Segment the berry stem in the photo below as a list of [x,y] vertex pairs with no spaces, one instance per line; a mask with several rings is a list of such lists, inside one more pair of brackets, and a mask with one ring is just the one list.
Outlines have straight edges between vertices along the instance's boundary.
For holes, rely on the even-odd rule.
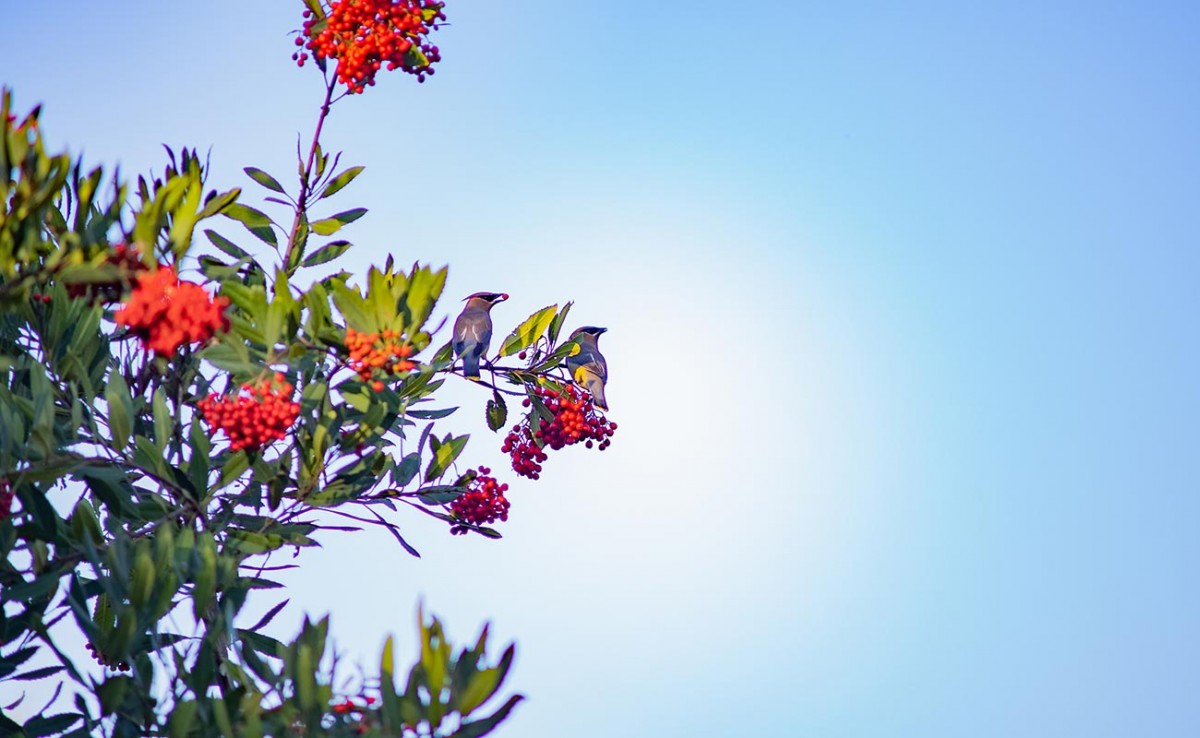
[[320,111],[303,174],[300,179],[300,191],[296,202],[295,215],[284,257],[284,266],[289,276],[294,274],[300,260],[296,259],[297,264],[293,265],[293,253],[299,246],[299,233],[302,221],[306,218],[309,195],[313,194],[310,189],[313,168],[319,146],[320,137],[324,122],[330,112],[337,76],[327,75],[325,96]]

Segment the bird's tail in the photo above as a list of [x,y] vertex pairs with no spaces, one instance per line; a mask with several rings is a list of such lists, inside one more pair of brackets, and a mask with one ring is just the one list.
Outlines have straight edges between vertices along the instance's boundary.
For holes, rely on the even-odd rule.
[[605,389],[603,380],[598,376],[590,372],[585,374],[585,386],[592,395],[595,406],[607,412],[608,408],[605,396]]
[[480,357],[473,352],[469,352],[463,355],[463,372],[465,377],[479,378],[480,374],[479,369]]

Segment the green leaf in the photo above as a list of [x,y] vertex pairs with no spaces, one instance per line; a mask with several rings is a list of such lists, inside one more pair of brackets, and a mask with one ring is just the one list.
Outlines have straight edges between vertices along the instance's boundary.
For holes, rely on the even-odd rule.
[[280,653],[284,648],[283,644],[279,641],[269,636],[257,632],[244,629],[238,629],[237,634],[239,638],[256,651],[271,657],[280,657]]
[[249,254],[231,241],[220,234],[211,229],[205,229],[204,233],[213,245],[226,254],[237,260],[249,257]]
[[109,639],[105,640],[105,649],[110,655],[121,656],[129,654],[135,638],[138,634],[139,627],[137,614],[133,606],[123,606],[118,609],[116,628]]
[[72,511],[69,521],[69,526],[75,539],[80,542],[89,541],[94,545],[100,546],[104,540],[104,535],[101,531],[98,519],[90,501],[85,498],[80,498]]
[[364,170],[364,166],[356,166],[347,169],[334,177],[319,196],[319,199],[329,197],[336,193],[346,186],[352,181]]
[[156,447],[161,451],[165,451],[172,435],[174,423],[167,406],[165,394],[161,386],[154,391],[152,402],[153,417]]
[[502,721],[506,719],[512,710],[524,697],[520,695],[513,695],[493,715],[483,719],[465,723],[453,734],[451,738],[480,738],[492,732]]
[[315,251],[305,258],[302,264],[303,267],[311,267],[326,263],[339,257],[347,251],[351,246],[351,242],[343,240],[338,240],[325,245]]
[[[17,489],[17,493],[25,509],[32,514],[34,531],[38,537],[45,541],[56,541],[59,535],[60,525],[60,519],[44,492],[31,485],[22,485]],[[0,593],[0,597],[10,596],[10,592],[4,588]]]
[[438,485],[421,488],[417,493],[419,500],[428,505],[435,505],[446,504],[456,499],[465,492],[465,488],[460,486],[452,485]]
[[10,679],[18,681],[36,681],[51,676],[64,670],[65,666],[51,666],[32,670],[11,676]]
[[557,367],[566,357],[578,354],[581,349],[578,343],[574,341],[565,341],[550,354],[535,366],[531,367],[529,371],[536,374],[551,370]]
[[279,193],[286,194],[284,189],[280,183],[270,175],[264,171],[255,167],[245,167],[244,172],[258,183],[268,189]]
[[197,620],[202,620],[206,614],[209,605],[215,595],[217,583],[216,579],[217,555],[216,547],[211,532],[203,531],[196,537],[196,551],[199,557],[199,562],[195,577],[192,597],[193,601],[193,613]]
[[200,414],[196,414],[192,418],[189,430],[189,437],[192,447],[190,457],[187,463],[187,470],[189,478],[196,490],[203,490],[207,488],[211,460],[212,436],[203,426]]
[[402,488],[410,483],[420,470],[420,454],[415,452],[405,456],[398,465],[396,465],[392,472],[392,481],[398,487]]
[[324,485],[317,491],[305,498],[306,503],[315,507],[333,507],[361,496],[365,489],[362,484],[350,484],[343,480]]
[[37,654],[38,648],[35,646],[29,646],[20,649],[4,658],[0,662],[0,678],[6,677],[15,671],[19,666],[27,661]]
[[430,436],[430,442],[432,458],[425,472],[424,481],[429,482],[441,477],[450,467],[466,446],[469,435],[453,437],[448,433],[444,440],[438,441],[435,436]]
[[[198,258],[200,271],[207,279],[218,282],[238,277],[238,273],[243,264],[242,260],[228,265],[213,256],[203,255]],[[248,262],[248,258],[243,261]]]
[[260,630],[270,623],[274,618],[291,600],[285,599],[274,606],[254,625],[249,629],[255,631]]
[[210,700],[209,702],[213,719],[222,736],[226,738],[236,738],[225,700],[220,698]]
[[200,352],[200,357],[221,369],[233,375],[233,379],[238,382],[246,381],[255,376],[261,371],[261,366],[251,362],[246,344],[241,341],[224,341],[211,344]]
[[551,322],[547,332],[547,337],[550,345],[554,345],[557,340],[566,317],[572,307],[573,302],[568,301],[558,313]]
[[240,222],[254,235],[271,246],[278,246],[277,237],[272,227],[272,220],[264,213],[251,207],[237,203],[233,203],[226,208],[224,215]]
[[557,305],[551,305],[534,313],[517,327],[506,339],[501,348],[500,355],[505,356],[516,354],[532,345],[541,337],[555,317],[557,310]]
[[241,191],[239,187],[235,189],[213,196],[205,205],[198,215],[196,220],[201,220],[221,213],[240,196]]
[[268,300],[265,285],[261,283],[252,285],[243,283],[240,279],[235,281],[231,279],[223,282],[221,286],[221,292],[224,296],[228,297],[234,306],[252,316],[256,316],[266,310]]
[[498,431],[506,425],[507,415],[507,406],[502,396],[497,392],[493,398],[488,401],[486,408],[485,415],[488,427],[494,431]]
[[486,702],[498,691],[507,675],[515,655],[515,646],[509,644],[496,667],[482,670],[472,674],[466,688],[459,697],[458,708],[463,715],[467,715]]
[[294,274],[304,258],[311,233],[310,225],[306,213],[298,212],[294,229],[288,240],[285,269],[288,274]]
[[122,451],[128,447],[130,436],[132,432],[133,402],[129,389],[122,374],[114,368],[105,389],[105,398],[108,406],[109,420],[109,425],[115,450]]
[[368,212],[366,208],[357,208],[339,213],[329,218],[312,222],[311,227],[312,231],[323,236],[329,236],[336,232],[346,225],[359,219]]
[[408,410],[406,414],[414,418],[432,420],[445,418],[454,413],[458,407],[433,410],[419,410],[421,409]]
[[435,271],[428,267],[414,268],[404,298],[403,309],[406,314],[407,329],[410,335],[421,329],[431,313],[444,287],[449,270],[445,267]]
[[229,531],[228,545],[243,554],[250,555],[268,552],[282,547],[285,542],[282,536],[271,534],[267,534],[235,529]]
[[361,330],[369,332],[376,329],[377,325],[372,312],[368,310],[366,301],[357,289],[350,288],[340,278],[332,282],[332,295],[333,301],[345,320],[348,326]]
[[54,429],[55,409],[54,392],[45,370],[41,364],[34,363],[29,365],[29,384],[33,402],[33,416],[30,428],[30,442],[45,456],[50,455],[55,449]]
[[198,706],[197,702],[189,700],[177,703],[170,715],[168,726],[170,738],[186,738],[194,725]]
[[156,576],[154,563],[148,551],[143,549],[136,554],[133,571],[130,593],[131,602],[140,609],[148,602],[152,594]]
[[294,668],[296,675],[295,681],[296,701],[304,711],[315,711],[318,707],[316,690],[315,669],[317,665],[310,645],[301,643],[297,646]]
[[395,668],[394,647],[393,637],[389,635],[385,642],[381,656],[380,669],[380,690],[382,701],[382,709],[385,725],[390,727],[399,735],[401,722],[403,722],[400,709],[400,700],[395,689],[394,672]]
[[452,343],[448,342],[435,352],[435,354],[431,361],[431,365],[436,368],[441,368],[452,363],[454,357]]
[[73,713],[61,713],[56,715],[44,716],[39,715],[30,719],[23,728],[23,734],[25,738],[40,738],[62,733],[83,717],[79,714]]

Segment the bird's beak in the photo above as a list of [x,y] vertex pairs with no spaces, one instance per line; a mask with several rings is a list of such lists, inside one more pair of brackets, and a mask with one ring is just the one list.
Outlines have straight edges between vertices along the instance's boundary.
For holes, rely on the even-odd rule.
[[600,328],[596,328],[596,334],[599,335],[607,332],[608,329],[603,327],[598,327]]
[[501,293],[495,300],[495,302],[499,302],[504,301],[509,299],[509,295],[506,293]]

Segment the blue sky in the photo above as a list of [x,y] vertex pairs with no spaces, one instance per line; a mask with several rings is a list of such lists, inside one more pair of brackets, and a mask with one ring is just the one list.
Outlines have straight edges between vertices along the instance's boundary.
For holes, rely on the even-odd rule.
[[[454,637],[468,639],[485,618],[520,647],[512,684],[528,695],[503,736],[832,736],[1186,736],[1200,734],[1200,388],[1200,241],[1195,213],[1200,189],[1200,9],[1189,3],[840,4],[535,2],[450,3],[438,74],[422,87],[396,74],[334,109],[324,141],[368,170],[340,201],[372,210],[349,230],[353,270],[396,256],[451,265],[448,298],[488,289],[512,293],[495,318],[510,325],[548,303],[576,299],[572,319],[608,326],[609,398],[620,432],[606,453],[563,452],[539,483],[516,482],[504,541],[464,540],[412,519],[409,534],[426,558],[410,560],[382,534],[349,535],[306,554],[280,634],[291,631],[303,611],[333,614],[333,634],[345,653],[373,663],[387,631],[411,648],[416,599],[445,617]],[[161,165],[160,143],[212,148],[214,184],[246,185],[241,166],[291,173],[296,134],[309,135],[320,91],[316,73],[291,66],[289,30],[299,25],[297,2],[26,4],[7,10],[0,77],[26,106],[40,101],[50,140],[131,174]],[[478,387],[454,386],[449,394],[466,405],[448,427],[472,432],[475,458],[504,469],[498,438],[488,439]]]

